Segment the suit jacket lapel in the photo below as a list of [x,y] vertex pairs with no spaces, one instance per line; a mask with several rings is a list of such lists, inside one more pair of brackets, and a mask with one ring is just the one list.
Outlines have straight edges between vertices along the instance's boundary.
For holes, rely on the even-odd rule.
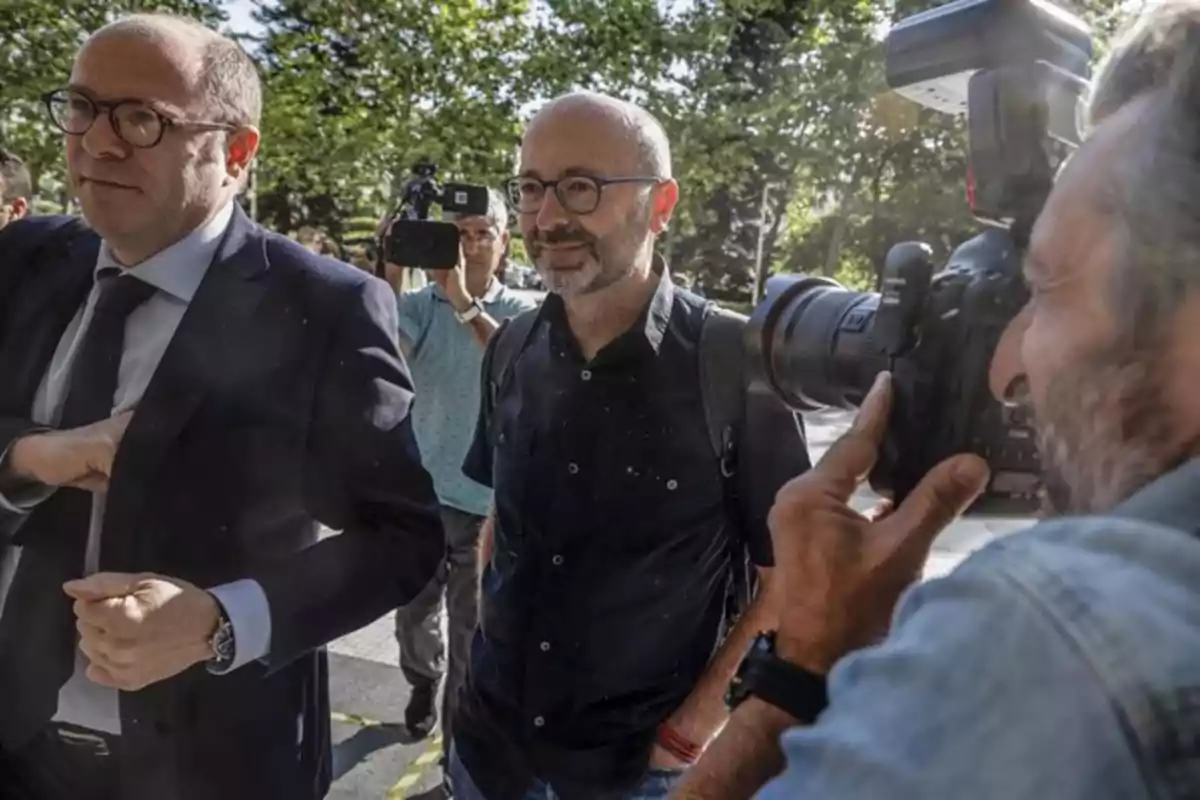
[[114,464],[104,521],[105,543],[101,551],[101,570],[126,571],[136,568],[149,541],[146,535],[138,535],[137,526],[147,500],[148,491],[170,448],[207,393],[223,384],[235,366],[250,323],[267,285],[263,277],[268,267],[265,233],[235,207],[233,220],[216,256],[182,320],[132,418]]
[[5,336],[8,344],[0,349],[0,412],[24,418],[31,416],[33,402],[38,388],[49,367],[55,351],[66,329],[85,302],[93,284],[93,278],[99,247],[99,237],[85,235],[72,245],[64,262],[35,264],[29,266],[46,274],[31,276],[9,314]]

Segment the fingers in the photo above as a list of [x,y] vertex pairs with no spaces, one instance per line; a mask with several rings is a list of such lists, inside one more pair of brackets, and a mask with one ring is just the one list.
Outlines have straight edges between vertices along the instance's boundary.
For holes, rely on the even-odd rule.
[[76,488],[95,493],[108,491],[109,477],[101,472],[92,472],[80,479],[67,484],[66,485],[72,488]]
[[881,500],[862,515],[870,522],[877,522],[888,517],[893,513],[895,509],[893,501],[889,499]]
[[97,601],[112,598],[121,598],[134,593],[143,576],[123,573],[102,573],[94,574],[85,578],[71,581],[64,584],[63,588],[67,595],[76,600],[87,601]]
[[978,456],[967,454],[955,456],[942,462],[932,469],[889,517],[880,524],[885,530],[907,539],[906,544],[927,553],[936,535],[957,518],[986,488],[989,472],[986,462]]
[[831,446],[824,456],[808,474],[816,480],[833,488],[836,494],[843,500],[849,499],[874,465],[878,455],[878,450],[886,431],[892,402],[891,373],[881,372],[863,402],[851,428]]
[[119,689],[123,688],[112,673],[106,668],[94,662],[90,662],[86,670],[86,675],[89,680],[101,686],[115,689]]

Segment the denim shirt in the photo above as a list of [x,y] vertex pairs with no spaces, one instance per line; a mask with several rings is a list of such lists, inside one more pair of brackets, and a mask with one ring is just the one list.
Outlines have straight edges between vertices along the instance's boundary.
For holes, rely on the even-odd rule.
[[1192,798],[1200,796],[1200,538],[1200,462],[1200,458],[1155,481],[1108,516],[1052,520],[987,546],[946,577],[912,588],[901,603],[889,638],[882,644],[845,658],[829,675],[830,705],[814,727],[789,731],[781,740],[788,761],[784,773],[758,795],[767,800],[967,799],[1128,800],[1135,798]]

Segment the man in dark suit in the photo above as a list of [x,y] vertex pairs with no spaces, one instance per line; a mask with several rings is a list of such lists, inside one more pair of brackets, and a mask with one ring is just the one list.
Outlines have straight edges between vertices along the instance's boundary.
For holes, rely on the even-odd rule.
[[[245,217],[234,202],[258,146],[261,93],[254,65],[236,44],[194,23],[160,15],[121,19],[94,35],[79,51],[68,87],[46,96],[49,118],[65,134],[68,170],[91,230],[58,218],[18,222],[0,233],[0,539],[20,549],[0,617],[0,796],[50,800],[272,800],[322,798],[331,782],[327,664],[322,645],[411,600],[431,580],[445,552],[436,496],[419,460],[408,417],[413,387],[396,345],[395,299],[384,283],[262,230]],[[318,521],[343,532],[318,542]]]

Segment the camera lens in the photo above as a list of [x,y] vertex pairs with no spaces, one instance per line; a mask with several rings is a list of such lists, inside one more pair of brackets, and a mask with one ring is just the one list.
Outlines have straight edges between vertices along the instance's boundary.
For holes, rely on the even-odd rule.
[[859,406],[878,373],[888,368],[888,358],[875,341],[872,324],[879,308],[880,294],[848,290],[830,279],[788,276],[772,279],[760,329],[756,333],[769,380],[775,390],[794,408],[812,410],[827,407],[855,408]]

